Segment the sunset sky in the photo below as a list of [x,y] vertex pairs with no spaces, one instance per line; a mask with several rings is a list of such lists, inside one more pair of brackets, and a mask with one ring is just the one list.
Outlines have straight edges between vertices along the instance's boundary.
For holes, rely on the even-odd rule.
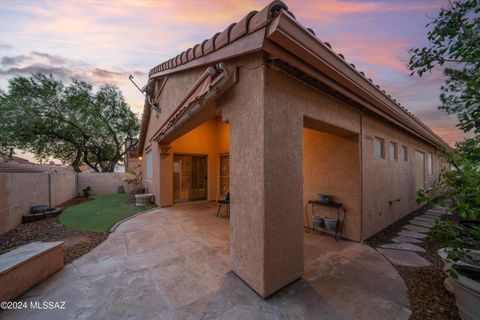
[[[96,83],[113,82],[119,86],[134,111],[140,115],[143,104],[143,97],[128,80],[128,75],[133,74],[140,85],[146,84],[148,69],[222,30],[231,23],[239,20],[251,10],[261,10],[269,1],[260,0],[224,1],[200,1],[186,0],[166,1],[22,1],[0,0],[0,88],[6,90],[8,78],[17,75],[28,75],[33,72],[51,73],[64,80],[76,77]],[[284,1],[302,24],[313,29],[319,38],[332,44],[334,50],[343,53],[348,61],[354,64],[414,113],[450,144],[464,137],[455,127],[456,120],[437,110],[439,91],[443,78],[441,73],[436,72],[422,78],[410,77],[406,66],[408,59],[408,49],[425,43],[426,33],[425,24],[448,2],[435,0],[391,1],[341,1],[337,0],[305,1]]]

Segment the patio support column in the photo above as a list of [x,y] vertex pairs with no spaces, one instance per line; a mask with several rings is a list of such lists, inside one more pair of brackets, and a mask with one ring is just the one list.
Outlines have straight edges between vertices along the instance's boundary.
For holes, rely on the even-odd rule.
[[270,71],[268,68],[265,82],[264,103],[264,134],[263,138],[264,168],[264,181],[265,257],[264,267],[265,275],[265,292],[267,296],[282,288],[303,275],[304,262],[303,243],[304,239],[303,214],[303,146],[302,142],[303,132],[303,115],[294,104],[289,104],[289,99],[280,94],[272,83],[272,77],[267,77]]
[[159,206],[164,207],[173,206],[173,174],[172,170],[173,166],[173,155],[170,151],[170,146],[168,145],[159,144],[159,162],[160,172],[159,176],[160,192]]
[[259,68],[254,72],[244,73],[234,91],[224,102],[223,115],[230,125],[230,181],[231,203],[230,228],[230,250],[232,270],[260,295],[267,297],[302,276],[303,272],[303,208],[302,141],[303,115],[295,108],[276,99],[265,84],[263,71]]

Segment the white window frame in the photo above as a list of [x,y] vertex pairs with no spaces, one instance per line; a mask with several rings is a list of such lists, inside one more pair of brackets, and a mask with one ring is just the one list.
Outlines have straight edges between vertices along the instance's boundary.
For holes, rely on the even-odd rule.
[[427,172],[429,176],[433,175],[433,156],[431,152],[427,152]]
[[[374,153],[376,158],[379,159],[385,159],[385,141],[384,139],[379,137],[375,137],[374,140]],[[377,154],[377,142],[380,143],[380,154]]]
[[145,156],[145,166],[146,170],[145,175],[145,179],[150,180],[154,179],[153,178],[153,155],[152,150],[147,150]]
[[[390,160],[398,160],[398,147],[397,143],[391,141],[389,147],[389,154]],[[392,153],[393,150],[393,155]]]

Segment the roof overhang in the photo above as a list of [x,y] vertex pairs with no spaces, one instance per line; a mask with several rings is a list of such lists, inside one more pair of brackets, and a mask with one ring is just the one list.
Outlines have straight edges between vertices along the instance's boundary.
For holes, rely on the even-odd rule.
[[172,112],[156,132],[150,138],[149,142],[156,141],[162,143],[170,143],[178,137],[191,129],[205,120],[199,115],[216,116],[216,109],[213,105],[214,101],[234,85],[238,80],[237,71],[236,66],[224,69],[218,73],[213,75],[207,70],[202,74],[196,82],[190,89],[176,108]]
[[289,64],[351,99],[356,101],[363,106],[401,127],[425,141],[438,147],[448,147],[445,142],[400,105],[390,98],[381,90],[316,37],[283,10],[269,25],[263,49],[276,58]]

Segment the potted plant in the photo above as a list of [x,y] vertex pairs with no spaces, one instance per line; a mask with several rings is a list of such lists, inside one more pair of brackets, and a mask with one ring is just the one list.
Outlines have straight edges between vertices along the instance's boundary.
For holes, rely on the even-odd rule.
[[86,198],[88,198],[91,192],[91,188],[92,187],[88,186],[82,190],[83,196]]

